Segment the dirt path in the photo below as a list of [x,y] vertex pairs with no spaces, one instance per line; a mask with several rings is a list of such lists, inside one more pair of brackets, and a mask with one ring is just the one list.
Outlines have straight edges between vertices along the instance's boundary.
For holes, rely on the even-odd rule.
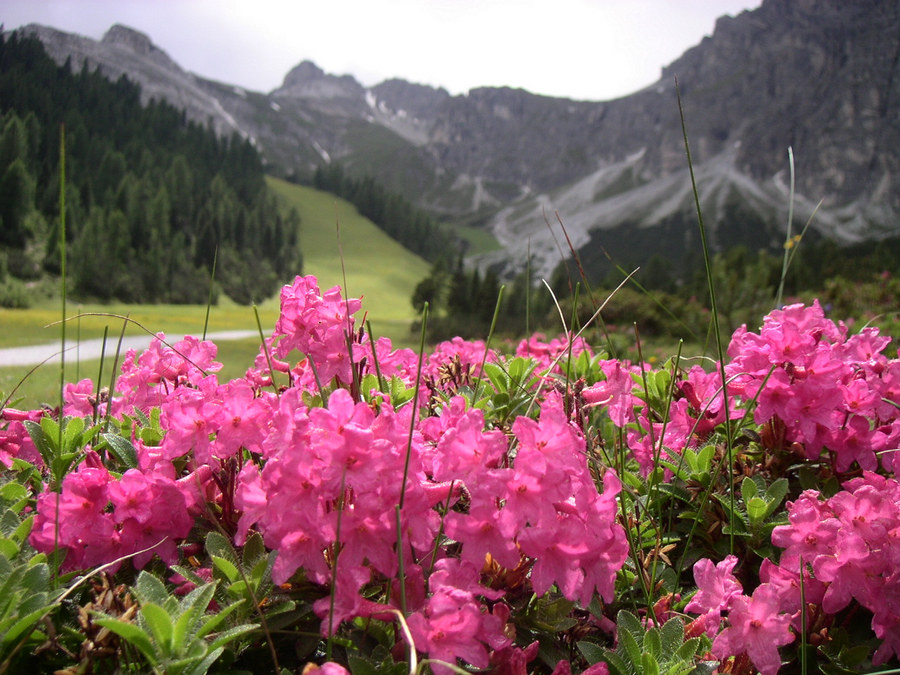
[[[32,366],[42,362],[51,363],[58,363],[60,359],[60,344],[55,343],[0,349],[0,367],[19,366]],[[84,361],[99,359],[103,350],[103,340],[99,338],[80,341],[80,343],[67,342],[66,361]],[[258,336],[257,331],[247,330],[213,332],[207,335],[207,339],[214,341],[235,340]],[[129,349],[143,350],[148,347],[152,339],[151,335],[125,337],[122,341],[121,355]],[[106,353],[114,356],[118,338],[107,338]],[[176,342],[181,337],[173,337]]]

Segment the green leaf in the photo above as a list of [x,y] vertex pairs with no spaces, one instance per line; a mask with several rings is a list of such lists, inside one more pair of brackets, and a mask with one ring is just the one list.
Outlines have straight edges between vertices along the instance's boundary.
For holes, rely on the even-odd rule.
[[604,655],[607,650],[593,642],[585,641],[578,641],[577,646],[589,665],[593,665],[603,660]]
[[168,591],[162,581],[152,574],[142,570],[133,586],[135,595],[141,604],[152,603],[165,607],[170,606],[174,608],[177,604]]
[[659,675],[660,671],[658,661],[656,657],[651,653],[647,651],[642,653],[641,662],[643,675]]
[[668,495],[688,504],[696,504],[696,498],[687,490],[682,487],[668,483],[661,483],[655,488],[659,492]]
[[18,555],[20,548],[12,539],[4,537],[0,537],[0,555],[1,555],[10,560],[14,559]]
[[35,515],[33,514],[21,521],[21,522],[12,533],[11,538],[21,546],[27,539],[32,529],[35,517]]
[[380,675],[376,664],[360,656],[351,654],[348,657],[348,663],[349,669],[352,675]]
[[715,455],[715,445],[707,445],[700,450],[697,454],[698,473],[708,473],[711,469],[713,459]]
[[145,656],[152,666],[157,666],[157,656],[150,636],[144,630],[134,623],[122,621],[97,612],[94,623],[108,629],[135,647]]
[[64,438],[67,445],[71,444],[78,438],[85,428],[85,423],[83,419],[79,417],[66,417],[63,422],[64,426]]
[[633,675],[635,671],[635,667],[630,667],[618,653],[611,651],[605,650],[603,660],[609,665],[613,672],[613,675]]
[[674,654],[677,660],[689,662],[694,658],[701,647],[701,642],[700,638],[691,638],[684,642],[678,649],[673,651]]
[[674,654],[683,646],[684,640],[684,623],[677,617],[671,619],[664,624],[660,630],[661,648],[663,654]]
[[229,582],[235,582],[240,576],[238,568],[230,561],[216,555],[211,555],[211,558],[214,568],[224,574]]
[[242,563],[245,568],[254,568],[257,563],[268,556],[262,537],[258,532],[253,532],[247,539],[244,545],[242,553]]
[[222,647],[212,650],[198,663],[185,672],[185,675],[205,675],[213,663],[220,657],[224,650]]
[[623,657],[627,657],[632,664],[642,664],[642,650],[639,642],[629,630],[624,629],[620,626],[618,633],[619,639],[619,652]]
[[45,463],[49,465],[52,461],[56,453],[56,448],[55,443],[51,443],[43,425],[27,420],[23,423],[31,438],[33,443],[40,453]]
[[173,655],[177,653],[173,648],[173,629],[172,618],[166,610],[160,605],[153,603],[141,604],[140,613],[156,643],[161,649],[162,653]]
[[234,549],[230,541],[217,531],[212,531],[207,534],[205,542],[206,551],[212,556],[216,556],[230,562],[236,567],[239,563]]
[[760,497],[754,495],[746,504],[747,513],[750,519],[751,523],[758,523],[766,516],[768,504]]
[[186,643],[188,637],[193,638],[200,630],[203,617],[213,597],[217,584],[213,582],[196,588],[189,592],[180,602],[178,610],[180,614],[173,630],[173,644],[180,651]]
[[17,502],[22,499],[27,498],[28,493],[24,485],[14,481],[0,486],[0,499],[6,502]]
[[782,477],[777,479],[770,485],[766,491],[766,500],[768,503],[767,510],[765,517],[769,516],[779,507],[786,496],[788,491],[788,480]]
[[239,637],[260,628],[258,624],[241,624],[219,633],[209,646],[213,649],[220,648],[235,640]]
[[497,392],[509,391],[510,379],[499,364],[493,363],[484,363],[484,372],[488,377]]
[[656,661],[659,658],[662,652],[662,644],[659,629],[655,628],[649,628],[644,636],[643,647],[643,651],[652,655]]
[[206,616],[203,620],[202,624],[196,634],[196,636],[202,638],[215,630],[228,616],[245,603],[245,600],[241,599],[220,610],[215,614]]
[[130,469],[135,469],[139,468],[138,456],[134,445],[127,439],[117,434],[108,433],[102,435],[103,440],[107,443],[111,454],[121,463]]
[[745,477],[741,484],[741,492],[743,500],[745,504],[749,503],[758,493],[758,488],[755,482],[749,477]]
[[14,619],[10,626],[3,631],[2,640],[2,644],[10,644],[14,642],[23,634],[34,626],[42,616],[50,611],[53,606],[52,602],[32,610],[22,616],[10,617]]

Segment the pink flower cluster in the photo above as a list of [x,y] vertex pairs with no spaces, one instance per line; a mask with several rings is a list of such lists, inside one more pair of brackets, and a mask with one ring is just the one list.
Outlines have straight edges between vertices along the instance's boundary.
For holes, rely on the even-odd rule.
[[[762,675],[775,675],[781,664],[778,647],[793,642],[794,636],[790,629],[791,615],[783,611],[779,591],[774,584],[763,583],[749,596],[743,595],[742,586],[732,573],[738,561],[735,556],[731,555],[716,565],[704,558],[694,565],[694,575],[698,590],[684,610],[701,615],[690,630],[705,632],[714,639],[712,651],[718,660],[746,653]],[[727,627],[720,632],[722,613],[727,617]]]
[[[854,600],[872,613],[871,628],[882,643],[872,659],[875,665],[883,664],[894,655],[900,655],[900,482],[869,472],[846,482],[841,491],[826,500],[816,491],[808,490],[788,506],[789,524],[774,528],[771,542],[783,549],[778,565],[764,559],[760,572],[761,583],[749,597],[743,595],[741,584],[732,574],[738,559],[731,555],[716,565],[706,559],[696,562],[693,573],[699,590],[685,608],[687,612],[700,614],[693,627],[715,637],[712,653],[721,660],[745,652],[763,675],[775,674],[781,664],[777,647],[793,642],[803,627],[801,612],[806,611],[807,625],[816,613],[832,616],[848,607]],[[719,633],[721,616],[727,616],[727,627]]]
[[5,428],[0,428],[0,463],[8,468],[12,466],[14,458],[18,458],[41,467],[43,462],[39,452],[35,446],[24,425],[24,421],[38,422],[45,413],[41,410],[23,411],[10,408],[0,410],[0,422],[6,422]]
[[[730,393],[747,402],[757,398],[754,420],[760,425],[777,418],[785,427],[788,441],[799,445],[801,453],[808,459],[817,459],[825,448],[834,453],[837,472],[846,472],[855,461],[864,470],[876,470],[879,465],[877,454],[897,447],[900,435],[900,362],[888,359],[883,353],[891,338],[879,335],[877,328],[864,328],[860,333],[850,336],[845,326],[826,319],[819,303],[810,306],[792,305],[768,314],[758,335],[741,328],[735,332],[728,350],[731,361],[726,367]],[[881,454],[881,465],[887,470],[893,470],[894,452]]]
[[[156,409],[163,436],[157,443],[125,423],[139,466],[115,476],[92,448],[64,479],[60,491],[40,494],[31,542],[38,551],[66,550],[65,569],[91,568],[143,550],[133,561],[140,569],[156,554],[169,565],[178,561],[178,546],[202,518],[214,518],[242,544],[250,531],[258,531],[269,549],[278,551],[271,576],[280,585],[297,574],[335,591],[314,604],[325,636],[359,616],[393,621],[394,610],[404,607],[416,646],[434,660],[519,672],[535,650],[516,648],[508,637],[510,610],[494,581],[509,573],[539,596],[555,586],[564,597],[588,606],[596,595],[614,602],[616,577],[629,552],[624,529],[616,520],[621,483],[612,469],[589,465],[585,418],[617,426],[642,474],[650,474],[658,456],[675,462],[683,449],[704,442],[727,418],[741,419],[752,407],[757,425],[781,425],[789,444],[811,460],[830,450],[839,473],[857,466],[868,471],[829,500],[808,491],[788,506],[789,524],[774,529],[772,542],[785,550],[778,565],[764,561],[758,586],[747,596],[733,573],[738,560],[700,561],[693,567],[698,590],[685,609],[700,616],[692,627],[711,636],[716,658],[745,654],[764,675],[774,675],[780,664],[779,647],[792,642],[801,628],[800,573],[806,601],[831,616],[855,601],[873,613],[872,629],[883,642],[875,658],[881,663],[900,650],[900,485],[868,470],[891,470],[900,434],[900,365],[882,354],[888,342],[871,329],[849,337],[846,328],[826,320],[819,306],[789,306],[767,317],[759,335],[740,328],[731,342],[727,407],[719,374],[696,367],[677,375],[667,407],[644,392],[641,368],[616,360],[598,360],[599,380],[544,387],[563,373],[553,361],[569,349],[569,339],[523,341],[515,353],[533,358],[543,378],[532,416],[524,415],[495,426],[461,394],[479,375],[482,362],[505,362],[482,343],[456,339],[439,344],[422,362],[423,384],[418,401],[393,400],[381,383],[397,377],[406,388],[414,387],[420,360],[415,353],[353,331],[360,300],[343,298],[338,287],[321,293],[314,277],[299,277],[281,292],[281,318],[246,377],[220,384],[215,345],[188,337],[168,348],[159,337],[144,354],[128,353],[112,399],[97,401],[89,380],[66,387],[64,413],[88,417],[110,406],[113,418]],[[7,465],[16,457],[41,461],[22,422],[40,419],[40,413],[3,410],[0,461]],[[359,382],[381,374],[377,388],[359,392]],[[589,348],[579,337],[570,344],[575,356]]]
[[[280,552],[272,572],[276,583],[287,581],[298,568],[320,584],[336,582],[335,616],[328,616],[328,602],[317,606],[326,633],[343,620],[385,611],[364,599],[362,589],[375,578],[392,578],[398,571],[397,542],[401,539],[407,564],[422,564],[436,555],[439,563],[447,554],[437,539],[442,521],[435,507],[450,508],[465,500],[466,508],[449,510],[444,523],[446,534],[462,545],[460,560],[471,570],[481,570],[487,555],[508,569],[532,564],[531,581],[536,593],[543,594],[555,583],[566,597],[588,604],[595,590],[612,601],[614,579],[628,552],[623,529],[615,522],[618,479],[608,470],[600,494],[586,465],[584,439],[562,411],[558,396],[544,402],[540,421],[522,417],[514,422],[515,459],[509,454],[509,441],[501,431],[486,429],[482,410],[466,410],[464,399],[457,397],[436,416],[424,419],[410,441],[410,406],[395,412],[386,401],[376,409],[364,402],[354,403],[345,389],[333,391],[326,407],[306,409],[298,389],[284,391],[261,449],[265,464],[260,472],[251,462],[242,469],[236,503],[243,513],[238,540],[253,525],[261,531],[267,545]],[[339,550],[336,578],[327,559]],[[395,507],[400,503],[400,538],[397,533]],[[427,609],[428,622],[434,622],[434,609]]]
[[552,338],[548,342],[543,334],[536,334],[531,337],[521,341],[516,348],[515,355],[521,357],[532,358],[537,364],[537,371],[544,373],[549,372],[562,373],[562,361],[568,357],[571,351],[571,358],[577,358],[583,351],[592,354],[590,347],[585,339],[579,336],[573,337],[568,335]]
[[[883,641],[873,658],[876,665],[886,662],[892,655],[900,655],[900,484],[896,480],[865,471],[862,476],[845,482],[841,491],[825,501],[815,491],[806,491],[788,507],[789,525],[776,527],[772,534],[772,543],[784,549],[779,566],[793,586],[798,586],[800,567],[811,567],[815,581],[806,588],[806,602],[820,604],[824,613],[833,614],[845,608],[853,599],[873,614],[871,625],[876,636]],[[799,609],[799,594],[793,594]]]
[[[624,531],[616,522],[616,497],[621,487],[613,471],[604,472],[601,492],[587,465],[585,437],[566,414],[561,397],[553,392],[542,402],[540,419],[520,417],[513,424],[511,437],[486,425],[482,410],[468,409],[464,398],[433,396],[478,377],[481,362],[500,358],[481,343],[457,339],[439,344],[422,366],[428,386],[418,402],[395,410],[386,394],[369,392],[367,402],[353,398],[348,388],[354,378],[377,372],[413,386],[419,358],[409,350],[393,350],[388,339],[371,342],[350,332],[359,300],[344,301],[338,288],[322,293],[311,276],[283,288],[281,318],[267,343],[275,370],[290,374],[291,386],[273,393],[268,360],[263,352],[248,377],[221,384],[216,380],[215,345],[186,338],[169,348],[159,338],[142,355],[128,354],[112,405],[113,415],[157,407],[164,435],[157,446],[132,435],[140,466],[116,479],[93,452],[64,480],[60,492],[40,494],[32,544],[41,551],[65,548],[67,570],[94,566],[154,546],[134,559],[139,568],[155,554],[171,565],[203,504],[211,504],[222,514],[235,513],[236,543],[242,543],[251,527],[261,532],[268,547],[279,552],[272,572],[275,583],[285,583],[299,570],[316,583],[333,586],[336,594],[314,604],[326,635],[354,617],[393,618],[387,611],[400,605],[397,591],[383,604],[366,599],[370,587],[396,578],[404,555],[408,621],[420,649],[435,659],[487,667],[510,649],[506,628],[509,610],[481,576],[494,564],[518,571],[540,595],[555,584],[566,597],[588,605],[595,592],[611,602],[616,574],[628,554]],[[94,415],[90,382],[67,388],[67,414]],[[566,344],[533,342],[548,358]],[[331,391],[322,406],[307,407],[308,395]],[[286,360],[295,349],[303,355],[293,368]],[[419,419],[420,408],[434,413]]]
[[136,554],[133,559],[134,566],[140,570],[155,554],[171,565],[178,561],[177,542],[187,536],[195,522],[189,511],[194,502],[191,488],[176,481],[172,475],[157,471],[128,470],[118,479],[114,478],[103,465],[98,455],[90,450],[77,470],[66,475],[60,493],[46,492],[37,497],[37,515],[29,540],[36,550],[48,553],[59,548],[67,552],[63,567],[67,570],[80,570],[111,562],[121,557]]

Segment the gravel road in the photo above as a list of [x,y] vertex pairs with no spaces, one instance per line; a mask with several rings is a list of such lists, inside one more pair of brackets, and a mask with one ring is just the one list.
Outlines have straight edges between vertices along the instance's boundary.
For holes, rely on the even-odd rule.
[[[55,343],[0,349],[0,367],[9,366],[30,366],[45,362],[49,364],[58,363],[60,359],[60,344]],[[84,340],[79,343],[67,342],[66,358],[67,362],[94,360],[100,358],[103,348],[103,339],[94,339]],[[257,331],[247,330],[213,332],[207,335],[207,340],[218,341],[235,340],[258,336]],[[122,341],[122,356],[129,349],[143,350],[148,347],[152,339],[150,335],[125,337]],[[115,355],[118,338],[108,337],[105,351],[109,355]],[[170,343],[180,340],[180,337],[171,336]]]

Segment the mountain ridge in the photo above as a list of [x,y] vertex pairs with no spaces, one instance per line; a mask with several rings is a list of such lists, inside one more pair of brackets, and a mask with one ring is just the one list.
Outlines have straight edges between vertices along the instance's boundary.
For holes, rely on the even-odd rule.
[[[661,80],[628,96],[598,102],[553,98],[507,87],[482,87],[454,97],[443,89],[392,79],[366,89],[350,75],[331,75],[307,61],[288,71],[281,86],[268,93],[253,92],[160,65],[161,51],[119,26],[114,46],[121,51],[130,45],[132,57],[110,64],[112,46],[76,40],[30,26],[59,63],[68,55],[76,68],[86,59],[116,77],[116,66],[141,84],[147,97],[160,96],[186,109],[188,116],[213,123],[219,133],[238,133],[254,140],[276,172],[305,174],[323,162],[340,161],[351,174],[375,174],[382,183],[448,220],[478,225],[494,233],[505,251],[471,258],[478,264],[514,272],[531,252],[537,257],[537,273],[547,276],[560,259],[559,248],[547,225],[557,211],[577,249],[622,228],[690,227],[693,209],[675,87],[677,74],[703,207],[715,249],[741,242],[756,247],[777,247],[788,215],[788,147],[796,159],[795,215],[801,227],[822,200],[811,227],[844,243],[894,233],[900,208],[900,40],[900,5],[869,0],[765,0],[758,9],[717,20],[714,32],[662,70]],[[669,240],[662,252],[677,256]]]

